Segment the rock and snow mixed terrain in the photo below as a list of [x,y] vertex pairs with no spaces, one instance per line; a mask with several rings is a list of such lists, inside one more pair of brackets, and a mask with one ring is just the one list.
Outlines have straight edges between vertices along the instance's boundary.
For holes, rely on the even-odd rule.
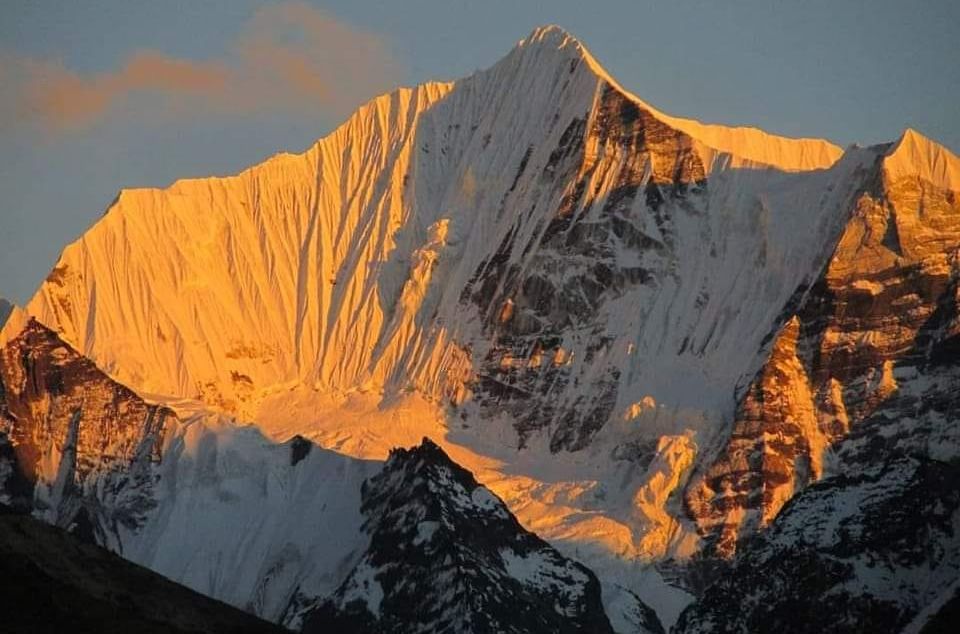
[[[402,631],[416,627],[426,631],[613,631],[602,606],[600,585],[593,573],[522,528],[504,504],[428,440],[412,451],[395,450],[385,465],[354,459],[319,448],[301,437],[275,445],[252,427],[243,427],[201,413],[182,421],[164,406],[152,405],[110,378],[34,319],[0,351],[0,375],[4,389],[0,403],[0,503],[43,519],[202,592],[290,627],[307,631]],[[635,596],[631,611],[649,631],[661,631],[656,615]]]
[[[780,138],[751,128],[729,128],[666,116],[620,87],[573,37],[554,26],[538,29],[493,67],[456,82],[427,84],[378,97],[302,155],[279,155],[234,177],[179,181],[166,189],[125,190],[93,228],[68,247],[25,310],[15,310],[0,335],[5,410],[0,475],[4,497],[201,592],[294,627],[315,618],[350,618],[371,628],[415,629],[396,567],[420,570],[434,582],[448,573],[410,515],[455,504],[460,489],[495,493],[484,521],[500,515],[518,540],[546,539],[553,596],[581,597],[551,614],[523,565],[490,556],[498,542],[444,540],[444,552],[470,552],[476,573],[448,613],[500,623],[512,609],[523,632],[566,613],[569,627],[651,630],[677,622],[684,631],[738,631],[787,619],[786,596],[812,609],[823,596],[850,624],[869,617],[891,632],[947,601],[918,579],[924,565],[947,581],[960,569],[956,467],[960,452],[960,158],[910,129],[894,144],[842,150],[823,140]],[[391,455],[391,448],[416,444],[430,436],[459,485],[428,478],[388,494],[428,445]],[[521,600],[504,613],[490,587],[515,584]],[[476,509],[460,505],[451,522],[470,522]],[[597,617],[595,572],[607,618]],[[912,514],[889,514],[910,498]]]
[[349,564],[352,552],[361,546],[360,484],[378,470],[377,464],[326,451],[296,437],[280,445],[267,440],[254,426],[239,426],[207,412],[181,418],[163,406],[148,404],[127,388],[113,381],[37,321],[31,321],[22,333],[6,344],[0,356],[0,373],[3,383],[3,427],[0,431],[0,469],[5,504],[33,510],[33,514],[102,545],[189,587],[270,619],[280,620],[293,593],[324,594],[339,585],[338,571]]
[[[368,549],[332,597],[306,612],[303,632],[349,631],[512,632],[613,632],[601,604],[600,584],[589,569],[564,557],[541,539],[523,529],[501,501],[476,482],[472,475],[451,461],[439,447],[427,439],[411,450],[393,450],[382,471],[363,485],[364,529],[371,539]],[[659,631],[660,625],[653,616],[647,631]]]

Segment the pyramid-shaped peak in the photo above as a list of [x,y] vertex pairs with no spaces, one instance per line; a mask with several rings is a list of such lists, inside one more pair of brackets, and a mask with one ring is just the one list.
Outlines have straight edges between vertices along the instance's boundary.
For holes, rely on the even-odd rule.
[[546,45],[560,48],[570,45],[581,46],[579,40],[568,31],[560,26],[551,24],[535,28],[528,37],[520,41],[520,46]]
[[0,298],[0,346],[5,345],[7,341],[18,336],[27,324],[29,320],[29,316],[21,307],[16,304]]
[[901,150],[913,150],[915,149],[934,152],[943,151],[950,152],[945,147],[913,128],[906,127],[898,139],[894,144],[891,150],[890,155]]
[[568,31],[558,25],[547,25],[535,28],[529,35],[518,42],[514,50],[518,54],[525,57],[534,56],[539,59],[568,60],[572,58],[587,59],[599,75],[606,75],[593,58],[584,44]]
[[946,190],[960,191],[960,158],[944,146],[911,128],[907,128],[891,147],[884,162],[885,168],[889,177],[894,180],[907,177],[918,177]]

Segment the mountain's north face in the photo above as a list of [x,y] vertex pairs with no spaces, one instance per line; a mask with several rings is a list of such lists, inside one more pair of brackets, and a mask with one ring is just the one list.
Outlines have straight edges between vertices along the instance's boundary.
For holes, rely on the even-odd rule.
[[[378,631],[487,631],[532,631],[561,622],[575,631],[686,631],[843,631],[864,622],[875,631],[918,631],[958,594],[960,509],[960,158],[910,129],[890,144],[842,150],[823,140],[782,138],[754,129],[708,125],[663,114],[621,88],[573,37],[554,26],[536,30],[495,66],[453,83],[431,83],[376,98],[301,155],[278,155],[233,177],[178,181],[167,189],[124,190],[97,224],[67,248],[32,300],[0,331],[3,414],[0,497],[205,593],[294,628],[323,619]],[[412,616],[406,570],[446,609],[423,623]],[[438,444],[390,453],[428,435]],[[512,603],[503,604],[496,588],[511,587]],[[503,555],[514,540],[524,552]]]

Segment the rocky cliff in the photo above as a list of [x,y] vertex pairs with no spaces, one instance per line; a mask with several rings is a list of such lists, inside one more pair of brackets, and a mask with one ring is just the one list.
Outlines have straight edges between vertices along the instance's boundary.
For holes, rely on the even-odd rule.
[[[923,142],[930,148],[923,156],[940,156],[940,148],[911,131],[891,147],[880,148],[873,175],[857,198],[855,208],[826,267],[812,286],[798,290],[772,342],[768,359],[740,401],[732,432],[719,457],[688,490],[687,503],[701,530],[720,554],[732,554],[738,538],[769,524],[789,499],[810,483],[826,477],[843,474],[905,454],[944,460],[957,457],[960,448],[952,395],[958,387],[950,377],[957,362],[958,280],[960,276],[960,201],[949,180],[927,181],[932,164],[916,163],[912,174],[903,172],[901,154]],[[842,449],[836,444],[842,439],[851,439]]]

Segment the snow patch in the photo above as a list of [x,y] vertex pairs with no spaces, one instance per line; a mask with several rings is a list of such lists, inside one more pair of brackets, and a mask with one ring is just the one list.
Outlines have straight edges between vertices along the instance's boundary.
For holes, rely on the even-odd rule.
[[345,605],[356,600],[362,600],[372,615],[380,616],[380,606],[384,595],[382,586],[376,579],[378,570],[363,561],[355,570],[351,576],[349,585],[345,589],[342,600]]

